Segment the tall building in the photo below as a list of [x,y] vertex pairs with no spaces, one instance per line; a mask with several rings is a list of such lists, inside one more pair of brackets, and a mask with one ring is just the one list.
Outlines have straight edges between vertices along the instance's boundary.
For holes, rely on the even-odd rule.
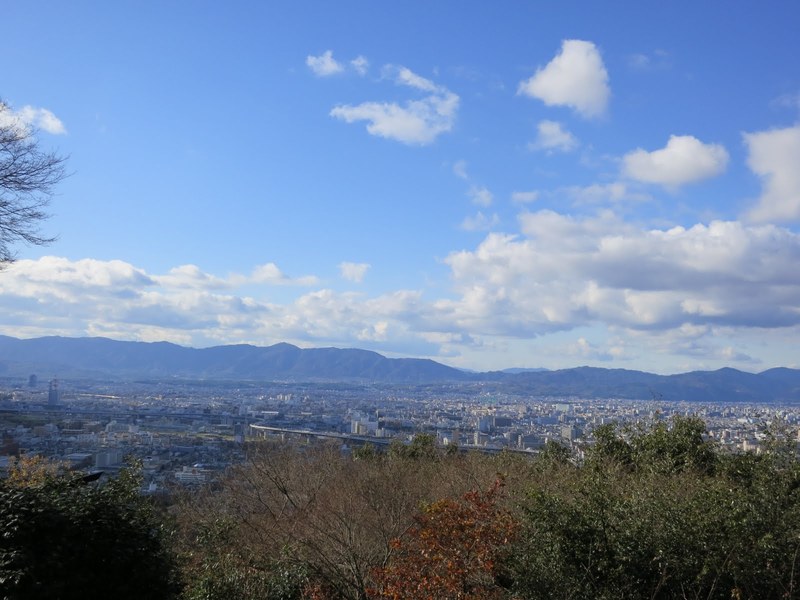
[[59,403],[60,396],[58,386],[58,380],[54,378],[50,381],[49,385],[48,398],[48,404],[52,406]]

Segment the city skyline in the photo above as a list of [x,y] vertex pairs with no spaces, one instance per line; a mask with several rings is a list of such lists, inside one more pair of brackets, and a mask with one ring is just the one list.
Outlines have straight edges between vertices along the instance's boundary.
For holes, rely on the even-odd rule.
[[20,124],[38,128],[40,144],[68,156],[69,178],[61,183],[42,231],[59,238],[48,247],[18,247],[18,261],[0,272],[1,334],[19,337],[95,336],[203,347],[235,343],[354,347],[477,370],[588,365],[673,373],[730,366],[755,373],[775,366],[800,367],[800,233],[800,73],[798,69],[800,8],[789,2],[769,2],[754,9],[717,2],[594,6],[587,3],[481,5],[474,3],[231,3],[59,4],[38,1],[6,7],[7,32],[0,44],[6,58],[0,94]]

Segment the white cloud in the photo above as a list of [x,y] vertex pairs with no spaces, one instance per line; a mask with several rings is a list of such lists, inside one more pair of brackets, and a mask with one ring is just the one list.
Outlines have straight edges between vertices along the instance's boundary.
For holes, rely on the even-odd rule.
[[[561,355],[596,360],[629,360],[643,344],[652,352],[746,363],[759,359],[759,340],[771,336],[790,349],[800,331],[800,270],[800,234],[774,225],[747,226],[737,222],[714,221],[706,225],[644,230],[622,221],[610,211],[593,216],[574,217],[544,210],[520,215],[520,234],[489,233],[476,248],[452,253],[443,261],[450,271],[453,288],[449,295],[426,299],[419,290],[400,290],[375,297],[322,289],[305,290],[279,304],[242,293],[262,290],[253,283],[282,284],[304,280],[288,278],[273,262],[259,266],[249,275],[213,276],[190,264],[155,275],[122,261],[71,260],[55,257],[21,261],[9,266],[0,278],[0,309],[3,315],[2,333],[13,335],[107,335],[124,339],[165,340],[198,346],[226,343],[270,344],[279,341],[316,345],[358,346],[427,356],[475,353],[507,344],[531,344],[540,336],[567,330],[574,349],[562,346]],[[496,222],[496,217],[481,216],[483,223]],[[614,334],[604,341],[600,328]],[[480,360],[499,360],[484,354]]]
[[577,138],[571,133],[563,128],[560,122],[544,120],[537,125],[537,137],[535,141],[528,145],[531,150],[539,150],[567,152],[574,150],[579,144]]
[[487,231],[499,224],[499,218],[497,214],[493,214],[490,216],[485,215],[480,211],[473,216],[469,216],[464,219],[460,225],[460,228],[466,231]]
[[27,133],[33,128],[39,129],[48,133],[56,135],[62,135],[67,133],[66,129],[62,121],[55,116],[50,110],[42,108],[37,108],[27,105],[16,111],[12,110],[6,105],[4,110],[0,110],[0,125],[5,127],[12,126],[17,128],[21,131]]
[[636,329],[671,330],[686,324],[740,327],[790,327],[800,323],[797,299],[800,295],[800,272],[795,268],[800,258],[800,235],[771,225],[747,227],[740,223],[718,221],[689,228],[638,230],[608,212],[594,217],[576,218],[545,210],[521,215],[520,224],[525,237],[496,233],[489,234],[476,250],[451,253],[447,258],[459,299],[436,303],[442,311],[442,320],[454,322],[474,335],[530,336],[597,323]]
[[692,136],[681,136],[671,135],[665,148],[649,152],[640,148],[623,156],[623,171],[626,176],[638,181],[663,185],[669,187],[677,187],[690,183],[713,177],[722,173],[726,168],[729,156],[725,148],[718,144],[706,144]]
[[613,360],[620,357],[623,353],[622,347],[610,347],[612,348],[601,347],[589,341],[583,337],[579,337],[575,344],[571,348],[572,353],[584,359],[596,360],[604,362]]
[[538,191],[514,191],[511,195],[511,199],[513,203],[518,204],[526,204],[534,202],[538,199],[540,195]]
[[452,130],[459,105],[459,97],[444,87],[422,77],[403,67],[386,67],[383,72],[398,84],[428,93],[425,97],[419,100],[411,100],[402,105],[392,102],[367,102],[356,105],[340,105],[331,110],[330,115],[346,122],[367,121],[367,130],[370,134],[391,139],[412,145],[424,145],[432,143],[441,134]]
[[358,339],[362,341],[383,341],[387,340],[389,327],[389,323],[386,321],[378,321],[377,323],[361,330],[357,336]]
[[487,207],[493,203],[494,197],[490,190],[483,186],[473,186],[469,189],[468,194],[473,204],[480,206]]
[[319,284],[318,278],[314,276],[305,276],[297,278],[292,278],[285,275],[275,263],[270,262],[256,267],[249,278],[245,281],[256,283],[264,283],[274,285],[286,285],[309,286]]
[[196,265],[189,264],[173,268],[166,275],[156,276],[152,277],[154,281],[163,286],[171,288],[214,289],[218,289],[230,287],[230,282],[204,272]]
[[579,40],[563,40],[561,52],[544,67],[538,69],[531,78],[520,83],[518,93],[539,99],[549,106],[569,106],[585,117],[589,118],[601,115],[605,112],[610,96],[610,89],[608,85],[608,75],[597,47],[591,42]]
[[363,76],[367,73],[369,66],[369,62],[364,56],[360,55],[358,57],[350,61],[350,64],[353,68],[359,75]]
[[357,283],[362,282],[371,265],[366,263],[343,262],[339,264],[340,273],[342,278]]
[[231,289],[248,284],[288,286],[310,286],[318,284],[320,280],[315,276],[305,276],[294,278],[288,276],[274,263],[269,262],[255,267],[249,276],[235,273],[223,278],[202,271],[198,266],[190,264],[172,268],[166,275],[152,275],[151,279],[160,286],[171,289],[191,289],[208,291],[212,290]]
[[388,65],[383,68],[383,75],[389,78],[394,78],[396,83],[428,92],[435,93],[440,93],[445,91],[443,87],[439,86],[431,81],[416,74],[407,67]]
[[643,202],[652,199],[649,195],[640,192],[632,191],[626,183],[618,182],[603,184],[592,184],[588,186],[569,186],[561,189],[560,191],[567,194],[578,204],[594,204],[608,202],[617,203],[625,201]]
[[[250,277],[232,276],[224,279],[206,274],[194,265],[177,266],[165,275],[153,275],[122,261],[70,260],[57,257],[46,257],[38,260],[21,260],[8,267],[0,281],[0,308],[4,315],[3,333],[31,336],[58,334],[67,335],[108,335],[122,339],[153,340],[158,339],[199,346],[221,343],[255,343],[262,345],[279,341],[329,343],[354,346],[361,340],[392,346],[395,342],[434,352],[436,348],[416,334],[410,334],[404,320],[419,312],[420,294],[412,291],[401,291],[368,299],[358,294],[337,294],[330,290],[314,290],[282,305],[232,293],[240,286],[251,286],[256,280],[281,284],[291,281],[272,262],[258,267]],[[364,271],[363,265],[355,265],[356,269]]]
[[453,173],[458,177],[465,180],[469,180],[469,176],[467,170],[467,164],[465,160],[460,160],[453,164]]
[[343,72],[344,68],[341,63],[337,62],[333,57],[332,50],[328,50],[319,56],[308,55],[306,59],[306,64],[316,76],[323,77],[329,76]]
[[800,220],[800,125],[788,128],[745,134],[744,138],[749,150],[748,165],[752,171],[761,177],[763,182],[763,192],[757,204],[748,215],[749,219],[756,222],[778,221],[783,222]]

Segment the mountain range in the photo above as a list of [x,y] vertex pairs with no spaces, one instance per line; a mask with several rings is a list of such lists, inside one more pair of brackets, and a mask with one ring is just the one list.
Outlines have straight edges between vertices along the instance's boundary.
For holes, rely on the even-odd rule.
[[536,369],[514,369],[484,373],[466,372],[427,359],[387,358],[375,352],[360,349],[314,348],[304,349],[285,343],[264,347],[248,345],[230,345],[199,349],[184,347],[166,342],[151,343],[119,341],[103,338],[77,338],[49,337],[26,339],[0,336],[0,378],[27,378],[29,374],[66,379],[165,379],[320,382],[327,381],[407,385],[444,384],[480,385],[484,391],[536,396],[635,399],[653,399],[719,402],[800,402],[800,369],[775,368],[757,374],[726,368],[715,371],[696,371],[672,375],[659,375],[634,370],[581,367],[551,371]]

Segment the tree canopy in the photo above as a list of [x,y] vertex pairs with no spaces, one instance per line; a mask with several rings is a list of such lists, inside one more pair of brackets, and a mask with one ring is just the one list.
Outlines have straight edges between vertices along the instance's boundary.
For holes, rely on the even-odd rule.
[[162,523],[146,499],[139,495],[139,478],[137,469],[126,469],[116,478],[101,486],[90,485],[73,473],[55,474],[52,470],[36,468],[31,476],[18,475],[0,483],[0,597],[8,600],[131,599],[169,600],[178,596],[177,571],[165,538]]

